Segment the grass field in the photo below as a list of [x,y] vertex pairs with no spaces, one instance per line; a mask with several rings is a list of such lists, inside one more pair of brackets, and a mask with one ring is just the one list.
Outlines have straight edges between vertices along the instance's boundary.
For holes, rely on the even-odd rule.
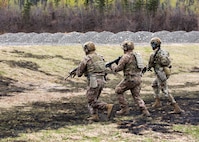
[[[70,70],[76,67],[85,55],[82,49],[81,45],[61,46],[4,46],[0,47],[0,136],[0,142],[74,142],[113,142],[111,141],[123,142],[195,142],[199,141],[199,61],[199,44],[168,44],[161,47],[170,52],[172,60],[172,75],[169,80],[169,89],[181,107],[185,110],[185,114],[168,114],[173,109],[167,100],[163,97],[163,107],[156,109],[151,107],[154,101],[151,83],[154,78],[153,72],[146,72],[142,78],[142,86],[141,95],[151,113],[151,118],[144,118],[135,104],[128,90],[125,95],[132,109],[129,116],[116,116],[108,121],[103,113],[100,114],[101,122],[89,123],[86,119],[89,115],[87,109],[87,104],[85,95],[86,89],[86,78],[69,78],[66,82],[64,79]],[[122,78],[122,73],[113,74],[109,73],[108,80],[100,98],[99,99],[110,103],[114,103],[118,110],[118,102],[114,92],[115,85],[117,85]],[[97,52],[103,55],[107,62],[115,59],[123,54],[122,49],[116,45],[97,45]],[[147,45],[135,45],[135,51],[141,53],[146,64],[152,49]]]

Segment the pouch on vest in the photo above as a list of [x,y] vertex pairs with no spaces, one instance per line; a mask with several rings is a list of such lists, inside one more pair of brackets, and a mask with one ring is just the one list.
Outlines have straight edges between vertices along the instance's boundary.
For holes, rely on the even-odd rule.
[[157,70],[156,73],[158,77],[161,81],[166,81],[167,79],[167,77],[164,71],[161,71]]
[[90,78],[90,88],[96,88],[98,85],[96,75],[92,75],[88,78]]
[[167,78],[169,78],[171,74],[171,69],[168,67],[163,67],[163,71],[165,72]]
[[161,54],[161,64],[164,66],[168,66],[171,62],[171,61],[169,57],[169,53],[166,51],[162,50],[160,56]]
[[143,69],[144,67],[143,61],[140,53],[134,53],[134,55],[136,59],[137,63],[137,67],[140,69]]

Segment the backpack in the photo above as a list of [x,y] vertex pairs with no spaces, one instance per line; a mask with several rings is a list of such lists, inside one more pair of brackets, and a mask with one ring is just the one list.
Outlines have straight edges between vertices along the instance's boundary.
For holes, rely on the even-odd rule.
[[144,67],[143,61],[142,57],[140,53],[136,53],[135,51],[134,55],[136,59],[137,66],[139,69],[143,69]]

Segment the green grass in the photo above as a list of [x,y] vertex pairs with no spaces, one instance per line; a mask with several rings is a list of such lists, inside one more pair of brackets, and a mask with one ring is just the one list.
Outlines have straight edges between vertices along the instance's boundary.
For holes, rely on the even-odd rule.
[[[46,72],[58,75],[58,74],[63,76],[66,72],[76,67],[85,55],[80,44],[76,46],[64,46],[56,47],[47,46],[23,47],[14,47],[10,48],[7,50],[2,52],[1,55],[0,60],[4,60],[6,57],[6,60],[13,60],[18,61],[22,59],[27,61],[31,61],[39,65],[40,67],[39,69]],[[172,45],[174,46],[168,45],[166,45],[162,47],[170,52],[170,55],[172,59],[173,68],[173,72],[177,72],[178,73],[182,71],[185,72],[189,71],[192,67],[197,66],[199,66],[198,59],[199,61],[199,57],[197,54],[199,51],[198,45],[193,45],[189,46],[185,45]],[[115,59],[123,54],[123,52],[120,46],[113,46],[110,45],[106,46],[97,46],[97,53],[102,54],[107,62]],[[149,46],[145,46],[141,47],[136,45],[135,50],[135,51],[141,53],[144,59],[144,63],[147,64],[149,57],[149,56],[152,51],[150,47]],[[24,53],[9,53],[15,51],[17,51],[15,50],[22,52]],[[1,72],[5,72],[5,71],[1,69]],[[23,57],[27,55],[31,55],[26,57]],[[44,56],[43,58],[41,57]]]
[[12,141],[20,141],[39,142],[55,141],[60,142],[60,141],[77,142],[100,142],[104,141],[109,142],[115,141],[128,142],[130,141],[135,142],[139,141],[141,139],[145,142],[153,142],[152,138],[148,138],[143,136],[135,136],[137,135],[132,136],[132,134],[126,133],[121,130],[116,129],[116,125],[110,124],[106,125],[99,123],[93,123],[95,124],[85,125],[81,125],[64,127],[56,130],[43,130],[39,132],[32,133],[22,134],[17,138],[12,138],[2,139],[1,142]]
[[[71,79],[63,83],[63,78],[68,75],[68,71],[76,67],[85,55],[80,44],[73,46],[51,46],[13,47],[2,47],[0,51],[0,75],[11,78],[19,82],[34,82],[41,83],[56,82],[64,84],[67,89],[75,88],[71,92],[80,88],[85,91],[86,80],[84,77]],[[181,139],[182,135],[158,133],[150,131],[148,131],[143,135],[137,135],[130,133],[125,129],[117,129],[117,122],[103,122],[88,124],[83,124],[69,125],[66,122],[61,122],[67,125],[57,128],[47,128],[39,130],[35,130],[27,129],[25,133],[24,131],[18,133],[17,137],[7,137],[0,140],[2,142],[26,141],[31,142],[73,142],[111,142],[115,141],[122,142],[169,142],[178,141]],[[173,68],[172,69],[173,74],[182,75],[188,74],[193,67],[199,67],[199,45],[163,45],[163,48],[169,51],[172,59]],[[115,59],[123,54],[123,52],[120,46],[112,45],[102,46],[98,45],[96,51],[104,56],[104,58],[107,62]],[[198,126],[186,125],[174,125],[173,130],[182,132],[183,138],[189,137],[190,141],[195,140],[195,141],[199,140],[199,130]],[[149,95],[152,91],[150,85],[151,81],[153,78],[152,73],[148,72],[143,78],[144,82],[142,92],[147,95],[141,97],[145,98],[149,98]],[[122,78],[122,73],[115,75],[109,75],[111,80],[105,86],[111,89],[106,92],[109,96],[114,96],[114,87]],[[30,110],[29,114],[46,114],[41,119],[50,119],[50,116],[59,114],[55,108],[47,110],[46,108]],[[149,46],[142,46],[136,45],[134,51],[142,53],[145,65],[148,62],[149,56],[152,51]],[[13,67],[13,63],[19,63],[19,61],[33,62],[33,65],[38,65],[38,70],[33,70],[17,66]],[[78,103],[84,101],[86,102],[85,98],[82,94],[78,101],[76,97],[67,98],[67,102]],[[182,79],[175,75],[171,83],[180,83]],[[131,116],[119,118],[117,121],[135,119]],[[106,101],[115,101],[115,98],[107,98],[105,93],[102,99]],[[16,114],[24,113],[22,112],[26,110],[17,109]],[[19,121],[13,124],[20,125]],[[19,116],[20,120],[23,120],[22,116]],[[128,98],[132,103],[132,98]],[[28,118],[24,118],[28,123]],[[187,83],[189,78],[183,78],[188,80]],[[83,95],[86,92],[82,92]],[[7,116],[1,116],[6,118]]]
[[190,135],[195,138],[195,141],[199,141],[199,126],[197,125],[174,125],[173,128],[174,130],[179,131],[183,133],[185,133],[189,135]]

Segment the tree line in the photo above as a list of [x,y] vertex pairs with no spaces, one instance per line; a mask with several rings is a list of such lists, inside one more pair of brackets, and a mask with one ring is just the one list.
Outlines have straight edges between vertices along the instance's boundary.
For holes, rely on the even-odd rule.
[[122,31],[130,31],[134,32],[141,31],[147,31],[154,32],[162,30],[175,31],[183,30],[186,31],[199,30],[199,0],[174,0],[176,1],[168,0],[99,0],[0,0],[0,33],[11,32],[48,32],[52,33],[59,32],[70,32],[75,31],[80,32],[97,31],[99,32],[104,31],[108,31],[116,33]]

